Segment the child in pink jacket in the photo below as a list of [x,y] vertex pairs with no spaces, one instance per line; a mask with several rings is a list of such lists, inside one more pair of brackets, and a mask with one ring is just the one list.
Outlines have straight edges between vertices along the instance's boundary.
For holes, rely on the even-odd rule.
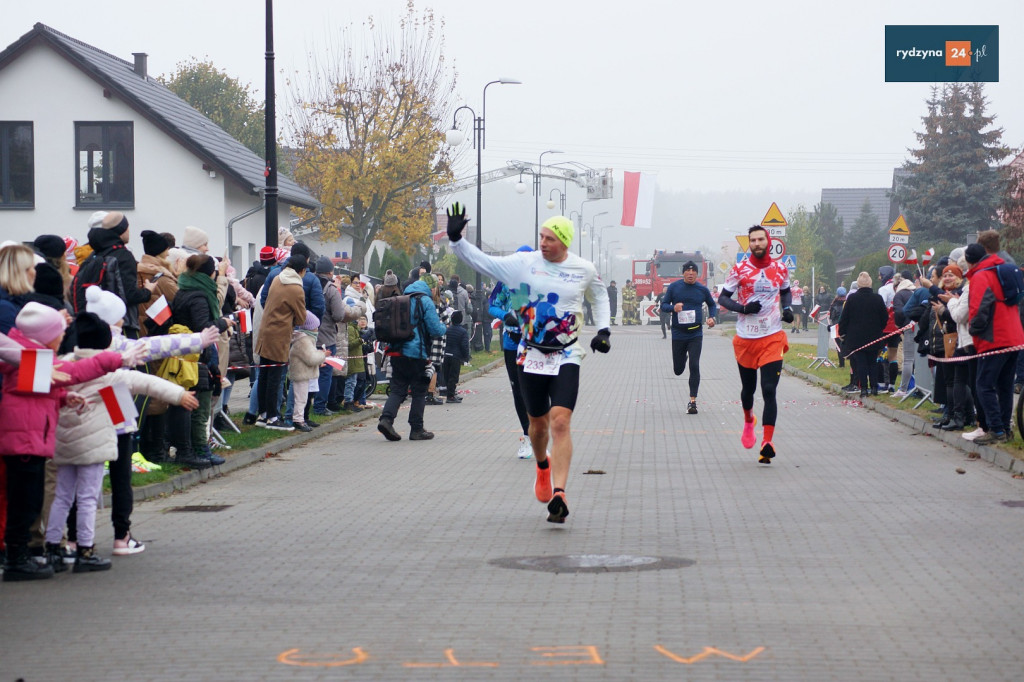
[[[117,369],[124,363],[135,364],[142,353],[127,353],[105,352],[83,361],[55,363],[55,368],[69,375],[69,380],[52,384],[48,394],[18,390],[18,379],[23,366],[0,365],[3,376],[2,400],[0,404],[0,451],[7,468],[7,525],[5,533],[6,555],[3,578],[4,582],[49,578],[54,575],[50,564],[38,564],[29,555],[30,527],[40,514],[43,502],[45,461],[54,455],[59,406],[84,404],[82,396],[61,387],[90,380]],[[61,312],[31,301],[20,311],[8,336],[27,349],[57,349],[63,338],[66,324]]]

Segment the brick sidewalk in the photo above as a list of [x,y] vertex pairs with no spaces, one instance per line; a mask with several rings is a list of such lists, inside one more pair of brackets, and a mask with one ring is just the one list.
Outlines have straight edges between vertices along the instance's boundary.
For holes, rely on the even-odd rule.
[[[615,328],[612,353],[585,359],[574,430],[576,451],[568,491],[571,514],[564,527],[545,523],[545,508],[532,498],[533,462],[516,459],[517,428],[506,378],[500,369],[468,383],[463,405],[427,407],[426,426],[437,434],[435,441],[387,443],[369,420],[170,497],[138,504],[134,533],[149,544],[145,554],[116,560],[112,572],[89,575],[64,574],[36,584],[0,584],[3,630],[0,679],[406,680],[551,679],[596,680],[1018,680],[1023,666],[1024,598],[1014,589],[1024,576],[1019,537],[1024,508],[1003,504],[1024,502],[1024,481],[868,410],[853,407],[789,375],[781,379],[776,463],[765,467],[740,446],[739,382],[728,339],[710,333],[705,340],[699,415],[685,416],[686,378],[672,376],[668,342],[653,328]],[[555,555],[678,557],[695,563],[667,570],[559,574],[499,567],[494,560]],[[177,512],[172,507],[228,504],[222,512]],[[100,522],[98,546],[109,556],[111,527]],[[408,434],[404,410],[395,424]]]

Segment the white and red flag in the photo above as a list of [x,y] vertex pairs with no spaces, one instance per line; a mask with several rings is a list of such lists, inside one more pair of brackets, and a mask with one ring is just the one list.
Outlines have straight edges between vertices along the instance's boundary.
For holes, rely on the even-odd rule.
[[935,252],[935,248],[930,248],[924,252],[921,258],[921,263],[922,267],[928,267],[934,256]]
[[499,318],[494,318],[491,322],[491,327],[493,330],[497,330],[502,324],[502,320],[498,319]]
[[50,349],[26,349],[21,352],[17,389],[22,392],[49,393],[50,391],[54,359],[54,351]]
[[918,257],[915,249],[911,249],[910,254],[905,258],[904,263],[911,265],[918,265]]
[[126,385],[118,382],[110,386],[102,387],[98,392],[109,415],[115,427],[128,423],[134,423],[137,413],[132,395]]
[[245,334],[252,331],[252,325],[251,312],[248,308],[237,311],[239,323],[239,333]]
[[656,178],[653,174],[625,171],[624,175],[623,210],[620,225],[625,226],[652,228],[652,223],[654,202],[656,186]]
[[818,315],[821,309],[821,305],[815,305],[813,309],[810,311],[810,315],[813,319],[814,318]]
[[331,356],[325,359],[324,363],[331,367],[340,371],[344,371],[346,365],[345,360],[339,357]]
[[153,304],[146,309],[146,315],[158,325],[162,325],[170,318],[172,313],[165,295],[161,295]]

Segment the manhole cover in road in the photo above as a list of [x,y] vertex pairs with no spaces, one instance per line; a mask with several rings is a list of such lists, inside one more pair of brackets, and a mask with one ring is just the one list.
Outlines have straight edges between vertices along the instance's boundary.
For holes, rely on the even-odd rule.
[[1017,507],[1024,508],[1024,500],[1005,500],[1007,501],[1002,501],[1002,505],[1009,507]]
[[488,563],[499,567],[557,573],[591,573],[660,570],[682,568],[694,565],[696,561],[675,557],[668,557],[604,554],[574,554],[572,555],[520,557],[501,558],[492,560]]

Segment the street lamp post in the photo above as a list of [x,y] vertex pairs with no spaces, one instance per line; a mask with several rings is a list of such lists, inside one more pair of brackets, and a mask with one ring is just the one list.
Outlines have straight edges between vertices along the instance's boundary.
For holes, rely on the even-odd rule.
[[[474,144],[477,150],[477,190],[476,213],[476,247],[482,250],[482,150],[485,144],[486,91],[491,84],[522,84],[519,80],[508,78],[501,78],[486,83],[483,89],[482,100],[482,111],[480,116],[476,116],[475,111],[467,105],[463,105],[457,108],[453,115],[453,128],[447,132],[446,141],[451,146],[457,146],[463,142],[465,136],[454,126],[459,110],[465,109],[470,112],[474,120]],[[481,292],[481,274],[477,270],[475,281],[476,290]]]
[[[608,214],[608,211],[604,211],[594,215],[592,219],[594,227],[593,231],[591,233],[591,260],[593,263],[594,257],[594,238],[593,240],[594,231],[597,231],[598,229],[603,230],[605,226],[601,228],[597,228],[597,217]],[[600,239],[600,232],[598,232],[599,237]]]
[[605,260],[605,274],[610,281],[612,275],[611,270],[611,266],[612,264],[610,254],[612,244],[620,244],[623,242],[616,240],[609,243],[609,249],[605,252],[604,256]]
[[564,153],[560,150],[555,149],[551,149],[540,153],[538,161],[538,167],[537,171],[534,175],[535,213],[535,250],[539,249],[539,199],[541,191],[542,159],[545,154],[554,153]]

